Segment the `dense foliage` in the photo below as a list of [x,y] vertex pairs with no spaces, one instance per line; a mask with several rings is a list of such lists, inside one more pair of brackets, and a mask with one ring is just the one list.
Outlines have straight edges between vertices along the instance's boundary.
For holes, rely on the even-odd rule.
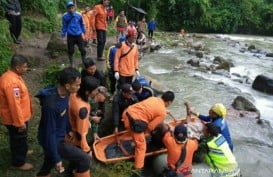
[[184,28],[190,31],[198,32],[223,33],[233,33],[254,34],[258,34],[273,35],[273,29],[272,25],[273,19],[273,8],[272,10],[273,3],[272,1],[260,0],[224,0],[220,1],[216,0],[190,0],[186,1],[180,0],[174,0],[162,1],[158,0],[158,12],[157,19],[162,29],[170,31],[177,31],[182,28]]

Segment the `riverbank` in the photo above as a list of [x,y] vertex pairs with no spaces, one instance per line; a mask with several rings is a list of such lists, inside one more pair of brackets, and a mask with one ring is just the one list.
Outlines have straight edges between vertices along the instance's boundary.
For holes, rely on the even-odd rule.
[[[0,138],[1,142],[0,151],[0,177],[13,177],[17,176],[24,177],[28,177],[35,176],[42,164],[43,160],[43,152],[40,146],[37,141],[37,134],[38,126],[40,118],[40,106],[38,100],[34,97],[37,92],[44,86],[42,82],[43,75],[47,68],[52,65],[57,65],[61,66],[63,65],[68,66],[69,62],[67,55],[63,54],[54,58],[51,58],[47,50],[47,46],[51,36],[51,34],[45,33],[38,33],[33,35],[31,39],[23,39],[22,44],[18,45],[12,44],[12,48],[14,49],[14,53],[19,54],[26,56],[29,60],[28,70],[23,77],[30,92],[34,109],[34,113],[32,118],[29,123],[29,134],[28,141],[30,149],[34,150],[34,153],[30,156],[26,160],[34,165],[34,169],[29,171],[23,172],[15,170],[10,167],[10,155],[8,139],[7,132],[6,128],[0,123]],[[130,174],[133,166],[133,162],[123,162],[118,164],[112,165],[105,165],[96,161],[94,158],[92,162],[91,172],[93,177],[116,177],[114,176],[126,177]],[[87,49],[87,56],[96,59],[96,45],[92,44]],[[99,70],[106,70],[106,61],[95,61]],[[107,42],[106,47],[108,48],[115,43],[115,37],[107,37]],[[75,61],[77,65],[81,65],[81,60],[77,53],[76,54]],[[59,174],[52,170],[52,177],[59,177],[64,175]],[[111,104],[107,104],[108,108]],[[107,113],[110,113],[109,108]],[[120,168],[122,169],[120,172]]]

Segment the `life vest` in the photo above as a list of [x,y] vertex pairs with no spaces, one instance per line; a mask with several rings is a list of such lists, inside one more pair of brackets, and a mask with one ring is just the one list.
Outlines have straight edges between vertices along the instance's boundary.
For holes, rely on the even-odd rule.
[[127,26],[126,23],[126,16],[118,16],[117,19],[118,17],[117,22],[117,27],[125,28]]
[[238,167],[237,161],[236,160],[230,149],[226,140],[220,133],[219,135],[211,140],[212,141],[207,142],[208,150],[208,152],[205,158],[206,158],[207,163],[212,167],[211,172],[211,173],[213,177],[234,177],[240,174],[240,170]]

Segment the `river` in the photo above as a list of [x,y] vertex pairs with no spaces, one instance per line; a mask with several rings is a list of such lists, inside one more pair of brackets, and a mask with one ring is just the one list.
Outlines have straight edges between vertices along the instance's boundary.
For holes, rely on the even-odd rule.
[[[230,59],[235,66],[231,68],[229,76],[214,74],[207,72],[203,72],[185,63],[195,56],[188,54],[180,36],[172,37],[178,44],[176,47],[164,46],[159,50],[149,54],[145,54],[140,62],[140,70],[141,74],[151,77],[156,82],[160,82],[167,89],[174,91],[176,97],[174,102],[168,109],[177,117],[185,117],[185,108],[183,104],[185,100],[189,101],[194,110],[206,115],[209,109],[214,103],[221,102],[229,108],[234,98],[239,95],[243,96],[251,100],[261,113],[261,119],[264,120],[262,125],[257,124],[255,119],[251,118],[241,118],[228,120],[231,134],[235,147],[234,152],[241,169],[243,176],[250,177],[254,177],[258,176],[267,177],[272,176],[273,172],[272,164],[273,158],[273,133],[272,129],[273,121],[273,96],[256,91],[252,89],[251,84],[257,75],[265,73],[273,73],[273,58],[266,57],[265,54],[272,51],[273,47],[273,37],[238,35],[215,35],[205,34],[198,38],[190,39],[193,43],[197,42],[209,49],[201,60],[206,62],[212,60],[216,56],[220,56],[226,59]],[[243,52],[239,50],[253,44],[257,49],[261,49],[259,53]],[[240,75],[239,79],[248,78],[248,83],[244,82],[242,83],[238,82],[238,75]],[[176,67],[180,69],[173,69]]]

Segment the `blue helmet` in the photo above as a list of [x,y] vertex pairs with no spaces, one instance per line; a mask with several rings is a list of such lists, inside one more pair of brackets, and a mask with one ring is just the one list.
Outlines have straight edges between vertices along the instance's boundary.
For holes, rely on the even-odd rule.
[[72,7],[70,6],[74,6],[74,3],[71,1],[70,0],[67,4],[67,8]]
[[126,38],[127,37],[123,36],[119,38],[119,42],[122,42],[126,40]]

